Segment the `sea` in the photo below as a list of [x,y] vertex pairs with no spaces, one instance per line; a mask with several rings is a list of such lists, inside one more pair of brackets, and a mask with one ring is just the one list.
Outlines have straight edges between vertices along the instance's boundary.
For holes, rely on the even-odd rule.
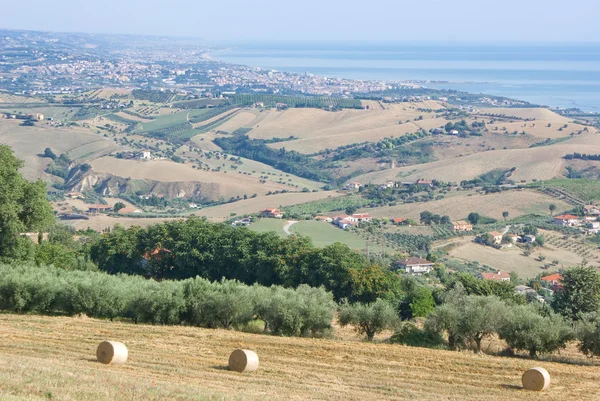
[[294,73],[309,73],[322,76],[364,80],[399,81],[423,81],[424,87],[450,89],[508,97],[550,107],[575,108],[589,112],[600,112],[600,43],[541,44],[421,43],[393,42],[281,42],[230,43],[210,56],[214,59],[225,62]]

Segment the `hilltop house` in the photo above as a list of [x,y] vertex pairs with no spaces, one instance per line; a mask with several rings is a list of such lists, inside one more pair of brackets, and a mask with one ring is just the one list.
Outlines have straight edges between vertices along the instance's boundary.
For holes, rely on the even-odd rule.
[[283,218],[284,214],[279,210],[276,208],[268,208],[264,210],[262,210],[258,213],[261,217],[274,218]]
[[566,215],[559,215],[554,217],[554,224],[564,226],[573,226],[577,224],[579,220],[577,216],[569,214],[564,214]]
[[408,274],[416,275],[419,274],[428,273],[432,271],[434,263],[422,258],[416,257],[410,257],[403,260],[398,261],[397,264],[398,268],[403,269]]
[[455,231],[472,231],[473,229],[473,225],[465,221],[461,220],[453,222],[452,223],[452,230]]
[[482,272],[477,275],[477,277],[484,280],[493,281],[510,281],[510,275],[508,272],[498,271],[496,272]]

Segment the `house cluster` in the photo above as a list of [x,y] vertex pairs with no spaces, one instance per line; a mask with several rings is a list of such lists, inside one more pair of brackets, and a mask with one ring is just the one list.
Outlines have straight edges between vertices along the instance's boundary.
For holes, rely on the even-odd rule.
[[535,235],[518,235],[513,233],[509,233],[505,235],[496,231],[492,231],[485,234],[476,237],[475,241],[481,243],[487,243],[486,239],[489,238],[491,245],[501,245],[506,237],[506,242],[509,246],[518,243],[535,243],[536,239]]
[[[377,185],[378,190],[384,190],[390,188],[403,188],[410,187],[415,185],[422,188],[433,188],[434,184],[432,180],[426,180],[421,178],[416,181],[399,182],[395,181],[390,181]],[[357,190],[364,186],[359,182],[349,182],[351,183],[346,183],[342,189],[345,190]]]
[[252,222],[252,219],[248,217],[247,218],[239,219],[232,222],[231,225],[234,227],[245,227],[249,226]]
[[566,227],[577,227],[586,233],[591,234],[597,234],[600,230],[600,221],[597,220],[600,216],[600,210],[592,206],[584,207],[585,216],[581,217],[570,214],[566,214],[554,216],[554,224]]
[[347,215],[345,214],[336,216],[331,219],[331,222],[338,227],[342,229],[346,229],[350,227],[354,226],[361,222],[370,222],[373,218],[367,213],[357,213],[352,215]]
[[473,230],[473,226],[471,223],[461,220],[457,221],[455,221],[451,222],[452,226],[452,230],[458,232],[466,232],[471,231]]
[[139,151],[131,152],[133,151],[124,152],[120,152],[116,154],[116,158],[127,159],[148,160],[152,160],[153,158],[152,153],[149,151],[145,150],[143,151]]

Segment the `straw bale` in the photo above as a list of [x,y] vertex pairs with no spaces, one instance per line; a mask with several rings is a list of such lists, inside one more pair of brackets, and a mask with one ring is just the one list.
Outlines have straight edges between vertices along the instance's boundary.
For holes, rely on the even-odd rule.
[[98,346],[97,351],[97,359],[100,363],[109,364],[121,364],[126,362],[128,357],[128,350],[126,346],[122,343],[113,341],[104,341]]
[[548,388],[550,384],[550,376],[547,370],[543,368],[539,367],[535,367],[526,371],[522,376],[522,383],[524,388],[528,390],[536,391],[540,391],[544,390]]
[[257,370],[259,365],[259,360],[258,356],[254,351],[241,349],[236,349],[238,350],[233,351],[229,358],[229,369],[240,373],[245,372],[251,372]]

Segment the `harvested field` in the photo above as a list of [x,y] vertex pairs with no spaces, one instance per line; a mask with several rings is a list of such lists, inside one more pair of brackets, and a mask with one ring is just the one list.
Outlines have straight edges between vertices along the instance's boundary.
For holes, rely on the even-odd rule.
[[[600,389],[597,379],[598,367],[535,361],[527,359],[494,357],[463,352],[443,351],[384,344],[372,344],[354,341],[290,338],[187,327],[149,326],[76,318],[9,315],[0,315],[0,333],[4,340],[0,345],[0,398],[7,401],[56,399],[85,401],[106,400],[132,401],[233,399],[246,400],[448,400],[490,400],[499,401],[532,400],[562,401],[569,400],[593,400]],[[129,349],[129,361],[123,365],[103,365],[95,361],[95,351],[98,344],[107,339],[122,341]],[[260,356],[260,367],[255,373],[241,374],[227,370],[228,356],[236,348],[252,349]],[[542,394],[521,389],[521,374],[533,366],[545,367],[552,377],[551,387]]]
[[517,182],[522,180],[526,181],[548,179],[562,176],[568,163],[562,158],[567,154],[576,152],[583,153],[600,153],[600,145],[595,137],[587,136],[588,144],[583,144],[584,138],[577,138],[571,141],[548,146],[522,149],[492,150],[455,158],[442,160],[418,165],[408,166],[371,173],[357,177],[353,180],[366,183],[380,183],[396,179],[400,179],[408,181],[421,178],[455,182],[472,179],[482,174],[495,169],[508,169],[516,167],[511,179]]
[[112,142],[92,133],[87,130],[78,128],[57,128],[45,126],[26,127],[22,126],[16,121],[0,120],[0,143],[11,146],[17,157],[25,161],[25,166],[21,171],[27,179],[36,179],[41,178],[48,180],[52,177],[43,171],[51,160],[47,158],[42,158],[36,155],[43,153],[45,148],[49,147],[58,155],[68,152],[71,157],[87,159],[96,155],[111,151],[116,148]]
[[90,228],[97,231],[101,231],[108,228],[112,228],[117,224],[127,228],[134,226],[144,227],[168,221],[177,220],[179,219],[166,217],[162,218],[143,218],[121,217],[115,217],[102,214],[96,214],[98,215],[89,216],[89,220],[69,220],[61,221],[62,223],[73,227],[78,230],[83,230]]
[[552,203],[557,206],[557,211],[570,210],[573,206],[550,196],[536,191],[526,190],[511,190],[505,192],[483,195],[470,192],[450,192],[444,199],[421,203],[399,204],[395,206],[388,206],[363,210],[375,217],[399,217],[412,218],[418,221],[420,212],[429,211],[436,214],[447,215],[452,219],[465,219],[470,212],[477,212],[485,216],[501,220],[503,211],[509,211],[509,218],[514,218],[521,215],[530,214],[549,215],[548,206]]
[[[339,146],[358,142],[371,141],[377,141],[386,137],[395,136],[417,131],[422,125],[424,128],[442,126],[442,119],[435,119],[435,114],[417,111],[418,107],[427,108],[433,106],[419,103],[409,104],[391,104],[385,105],[385,110],[378,106],[368,110],[351,110],[347,109],[337,112],[329,112],[318,109],[294,108],[283,111],[278,111],[270,109],[261,112],[246,110],[240,113],[227,122],[217,128],[229,132],[242,127],[252,128],[249,134],[251,138],[266,139],[294,136],[297,140],[275,143],[270,146],[277,148],[284,146],[290,150],[296,150],[303,153],[312,153],[328,148],[335,148]],[[425,119],[418,121],[413,121],[421,115]],[[435,108],[444,108],[437,102]]]

